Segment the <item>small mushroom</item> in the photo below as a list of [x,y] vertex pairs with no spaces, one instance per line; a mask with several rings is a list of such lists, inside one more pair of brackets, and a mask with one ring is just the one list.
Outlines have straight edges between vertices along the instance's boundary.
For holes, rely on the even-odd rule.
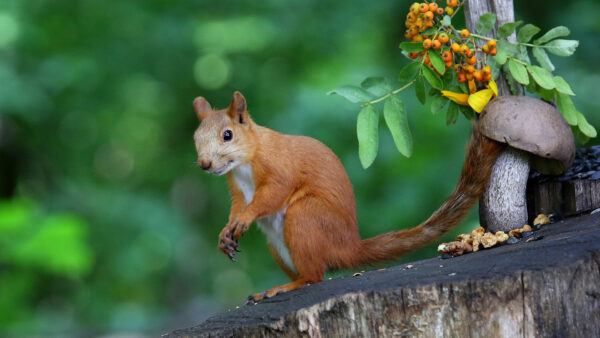
[[453,256],[459,256],[469,252],[473,251],[472,246],[468,243],[457,241],[447,243],[443,243],[438,246],[438,252],[441,254],[449,254]]
[[549,217],[544,214],[538,214],[538,215],[534,220],[533,224],[535,225],[533,226],[540,225],[545,225],[550,224],[550,222]]
[[555,175],[564,173],[573,162],[575,151],[574,139],[570,128],[563,116],[550,104],[535,98],[523,96],[501,96],[487,104],[482,113],[478,123],[481,134],[491,139],[508,145],[496,162],[480,203],[480,222],[486,230],[492,232],[512,230],[527,222],[526,187],[530,166],[541,173]]
[[509,232],[509,236],[511,236],[519,238],[521,237],[523,233],[527,232],[531,232],[533,229],[527,224],[526,224],[521,228],[514,229],[510,231]]

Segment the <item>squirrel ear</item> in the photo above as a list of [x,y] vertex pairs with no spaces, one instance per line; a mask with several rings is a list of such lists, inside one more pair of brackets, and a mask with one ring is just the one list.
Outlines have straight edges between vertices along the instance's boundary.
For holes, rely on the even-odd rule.
[[236,121],[241,124],[246,124],[248,120],[248,113],[246,107],[246,101],[243,95],[239,91],[235,91],[231,104],[228,110],[228,114],[233,121]]
[[213,113],[213,111],[208,101],[202,97],[198,97],[194,100],[193,104],[196,114],[199,120],[201,121]]

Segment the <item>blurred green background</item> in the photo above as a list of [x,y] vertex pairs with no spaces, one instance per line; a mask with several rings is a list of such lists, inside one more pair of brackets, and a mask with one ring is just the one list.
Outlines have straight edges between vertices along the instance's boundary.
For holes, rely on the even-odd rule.
[[[444,115],[434,116],[416,101],[412,89],[403,95],[415,141],[414,155],[409,160],[397,153],[390,135],[382,123],[379,157],[366,172],[359,164],[355,131],[357,107],[340,97],[324,93],[343,84],[357,84],[368,75],[395,77],[406,61],[397,47],[402,38],[409,1],[335,1],[313,0],[296,1],[84,0],[3,0],[0,4],[0,335],[33,335],[158,334],[199,323],[209,315],[242,304],[248,294],[288,281],[268,253],[264,235],[254,226],[244,238],[235,265],[216,248],[217,236],[228,217],[229,200],[225,178],[208,175],[197,167],[192,135],[198,123],[190,103],[201,94],[217,107],[227,106],[235,89],[244,93],[255,122],[285,133],[310,135],[330,146],[345,164],[356,191],[361,236],[365,237],[417,224],[435,210],[452,190],[460,173],[469,126],[462,116],[455,126],[446,127]],[[572,29],[572,38],[582,41],[576,54],[569,58],[553,57],[558,73],[566,79],[577,94],[575,104],[597,128],[600,124],[598,113],[600,5],[598,1],[535,1],[517,1],[516,17],[540,26],[544,31],[562,23]],[[401,258],[409,261],[437,256],[434,245]],[[478,225],[475,212],[454,232],[468,231]]]

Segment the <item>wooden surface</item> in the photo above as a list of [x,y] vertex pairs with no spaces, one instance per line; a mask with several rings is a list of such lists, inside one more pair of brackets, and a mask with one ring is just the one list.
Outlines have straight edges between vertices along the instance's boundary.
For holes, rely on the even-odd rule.
[[536,183],[538,182],[530,182],[527,189],[530,222],[538,213],[553,214],[563,217],[571,216],[592,211],[600,207],[600,180],[573,180],[575,181],[552,182]]
[[197,326],[173,331],[167,337],[364,337],[600,337],[600,213],[568,219],[545,227],[535,233],[545,236],[539,241],[525,242],[488,249],[445,260],[437,258],[402,265],[378,271],[368,271],[357,277],[352,276],[326,281],[274,297],[256,305],[246,306],[216,315]]

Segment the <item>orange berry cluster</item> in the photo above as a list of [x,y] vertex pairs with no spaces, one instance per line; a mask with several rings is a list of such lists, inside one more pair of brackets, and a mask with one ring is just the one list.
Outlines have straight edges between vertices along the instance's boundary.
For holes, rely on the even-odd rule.
[[482,51],[492,56],[496,55],[497,54],[496,45],[496,40],[489,40],[487,44],[483,46],[482,47]]
[[[456,74],[459,83],[475,80],[484,85],[492,78],[491,67],[486,65],[480,69],[476,69],[478,61],[476,54],[477,50],[471,50],[470,46],[475,46],[475,42],[467,28],[455,33],[451,28],[443,28],[433,35],[422,34],[427,28],[434,27],[444,14],[451,15],[458,4],[458,0],[446,0],[447,6],[444,10],[434,2],[428,3],[413,3],[407,16],[405,24],[407,28],[404,36],[411,42],[421,42],[425,50],[420,52],[414,52],[407,54],[411,58],[421,61],[435,71],[429,56],[434,50],[441,55],[447,69],[453,69]],[[491,40],[480,49],[485,53],[493,56],[497,53],[495,40]],[[453,42],[446,31],[460,36],[461,41]],[[477,86],[471,82],[468,86],[472,89]]]
[[446,14],[451,15],[455,11],[452,9],[458,5],[458,0],[447,0],[447,8],[442,8],[436,2],[428,3],[414,3],[410,6],[410,10],[407,15],[405,24],[406,28],[405,36],[407,40],[414,42],[423,42],[424,38],[420,33],[429,28],[434,26],[434,20],[437,20],[436,16],[440,17]]

